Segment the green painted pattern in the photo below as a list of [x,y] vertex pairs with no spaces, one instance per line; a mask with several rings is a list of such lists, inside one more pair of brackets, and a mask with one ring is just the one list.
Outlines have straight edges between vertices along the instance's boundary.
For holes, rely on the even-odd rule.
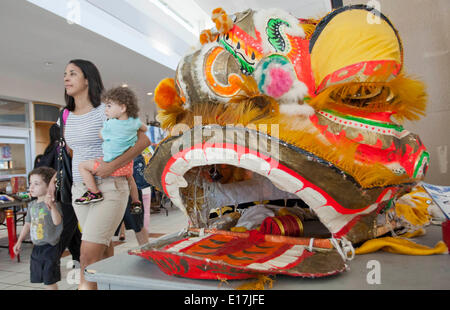
[[423,162],[425,159],[425,157],[428,162],[429,162],[429,157],[430,157],[428,152],[424,151],[421,156],[419,160],[419,162],[414,172],[413,177],[415,178],[417,175],[419,170],[423,163]]
[[278,19],[271,19],[269,20],[266,28],[266,32],[268,36],[269,43],[276,49],[274,50],[284,52],[286,49],[286,42],[282,35],[280,31],[281,25],[285,25],[290,26],[287,22],[281,19],[277,18]]
[[327,109],[322,110],[322,111],[344,119],[359,122],[368,125],[386,128],[395,130],[396,131],[400,132],[404,131],[404,130],[403,126],[399,125],[385,123],[358,117],[347,115],[342,114],[338,112]]
[[241,70],[244,70],[249,74],[253,73],[254,69],[247,61],[237,54],[232,46],[224,40],[223,39],[219,39],[221,40],[219,41],[228,52],[230,53],[237,59],[241,66]]

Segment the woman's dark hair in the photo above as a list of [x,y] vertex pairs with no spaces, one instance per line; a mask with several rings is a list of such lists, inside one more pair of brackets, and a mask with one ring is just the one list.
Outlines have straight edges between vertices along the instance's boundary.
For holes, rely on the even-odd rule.
[[49,143],[44,152],[44,155],[50,152],[55,147],[58,142],[60,138],[60,128],[56,123],[52,125],[49,130],[49,135],[50,139]]
[[[73,64],[78,67],[82,71],[84,76],[88,81],[88,85],[89,89],[88,94],[89,94],[89,98],[94,108],[99,106],[101,103],[101,95],[104,89],[103,83],[99,72],[96,66],[91,62],[86,60],[78,59],[74,59],[69,62],[69,64]],[[70,111],[74,111],[75,105],[74,99],[71,95],[70,97],[65,90],[65,94],[66,108]]]

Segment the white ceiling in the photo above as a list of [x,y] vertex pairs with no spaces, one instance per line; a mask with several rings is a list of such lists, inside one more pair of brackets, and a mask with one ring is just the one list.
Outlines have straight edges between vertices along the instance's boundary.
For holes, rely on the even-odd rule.
[[[91,60],[99,68],[106,88],[117,86],[127,83],[137,93],[142,111],[141,116],[144,120],[147,113],[152,120],[155,108],[146,92],[152,92],[159,81],[164,78],[174,76],[174,71],[127,48],[75,24],[68,24],[65,19],[38,7],[24,0],[0,0],[0,37],[1,41],[0,56],[0,96],[21,99],[48,102],[64,105],[63,73],[66,65],[71,59],[78,58]],[[48,61],[53,62],[52,66],[46,67],[44,63]]]
[[256,9],[280,8],[299,18],[316,18],[321,17],[331,10],[331,0],[285,0],[281,1],[267,0],[195,0],[195,2],[205,11],[209,14],[216,8],[221,7],[229,14],[245,10],[249,8]]
[[[91,31],[77,24],[69,24],[62,14],[57,15],[29,2],[62,5],[54,0],[0,0],[0,97],[55,103],[64,105],[63,70],[70,59],[79,58],[91,60],[99,68],[106,88],[127,84],[137,93],[141,108],[141,118],[145,121],[146,115],[153,120],[155,107],[147,93],[152,92],[161,79],[174,76],[174,60],[185,54],[189,45],[179,37],[186,38],[186,30],[179,27],[167,16],[158,15],[155,22],[155,13],[145,9],[150,3],[146,0],[77,0],[85,5],[95,5],[98,12],[123,23],[123,28],[135,31],[136,37],[133,46],[126,41],[114,40],[115,28],[106,34],[90,27]],[[275,6],[286,10],[298,17],[317,17],[326,13],[331,7],[329,0],[294,0],[275,2],[267,0],[226,1],[220,0],[192,0],[210,16],[213,9],[221,6],[230,14],[250,8],[269,8]],[[174,52],[172,56],[165,56],[151,51],[157,48],[149,42],[154,38],[155,28],[158,28],[159,41],[167,40],[169,46]],[[118,6],[127,7],[128,12],[118,9]],[[144,39],[139,47],[139,35]],[[52,66],[46,66],[45,62],[51,62]],[[178,28],[180,33],[173,33]]]

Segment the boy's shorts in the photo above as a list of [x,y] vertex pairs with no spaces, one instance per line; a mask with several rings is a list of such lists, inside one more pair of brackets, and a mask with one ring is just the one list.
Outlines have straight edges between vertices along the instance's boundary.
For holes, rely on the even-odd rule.
[[[129,176],[133,175],[133,161],[130,161],[129,163],[119,168],[112,173],[111,176]],[[94,171],[99,167],[100,163],[100,162],[96,160],[94,163]],[[102,158],[99,159],[103,159],[103,156]]]
[[58,251],[58,245],[53,246],[49,244],[45,244],[47,245],[34,246],[32,252],[30,262],[30,277],[31,283],[43,283],[46,285],[50,285],[55,283],[61,280],[60,263],[60,259]]

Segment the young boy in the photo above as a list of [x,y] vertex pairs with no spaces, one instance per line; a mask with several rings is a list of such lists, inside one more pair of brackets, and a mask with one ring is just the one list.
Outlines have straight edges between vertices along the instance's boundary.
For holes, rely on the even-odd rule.
[[62,221],[62,213],[59,205],[51,201],[48,205],[44,201],[46,196],[49,183],[55,173],[54,169],[47,167],[40,167],[31,171],[29,175],[30,189],[30,195],[38,199],[29,203],[25,223],[17,242],[14,247],[14,252],[16,255],[20,253],[22,243],[30,231],[31,240],[34,245],[31,256],[30,267],[31,283],[44,283],[47,289],[58,290],[57,282],[61,280],[60,267],[60,258],[58,254],[58,243],[63,228]]

